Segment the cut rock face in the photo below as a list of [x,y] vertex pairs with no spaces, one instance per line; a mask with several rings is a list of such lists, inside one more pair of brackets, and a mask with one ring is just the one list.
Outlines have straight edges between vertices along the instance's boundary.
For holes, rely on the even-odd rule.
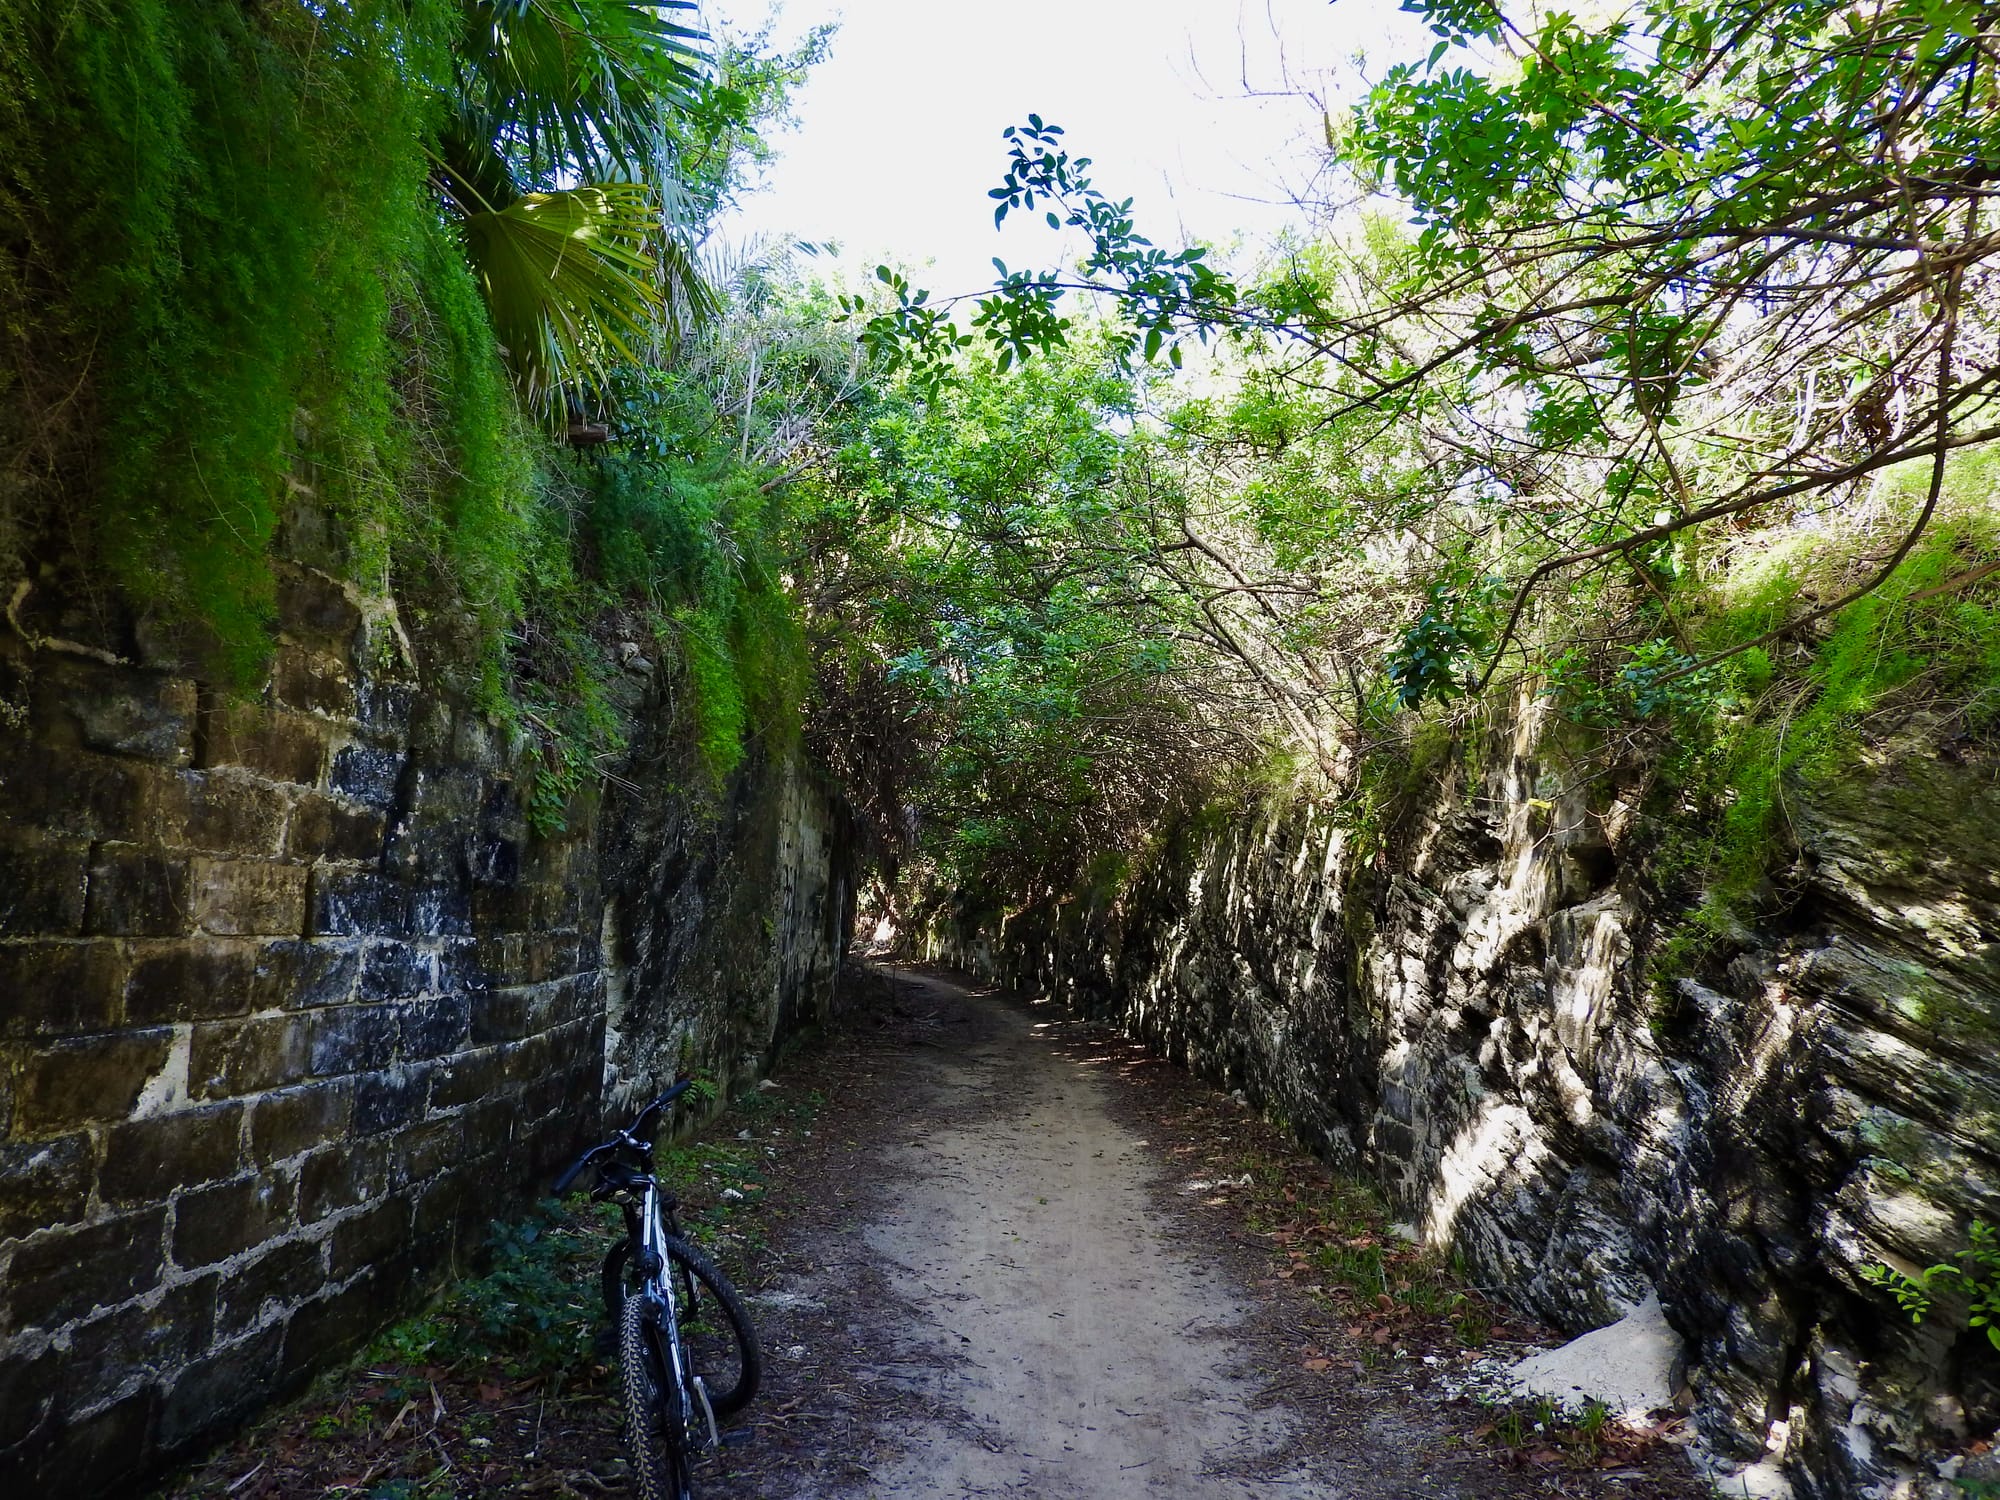
[[1571,1409],[1598,1400],[1622,1421],[1643,1422],[1652,1411],[1673,1406],[1673,1373],[1681,1357],[1681,1340],[1663,1317],[1657,1294],[1651,1294],[1621,1321],[1585,1334],[1558,1348],[1528,1357],[1511,1367],[1515,1389],[1522,1395],[1549,1399]]

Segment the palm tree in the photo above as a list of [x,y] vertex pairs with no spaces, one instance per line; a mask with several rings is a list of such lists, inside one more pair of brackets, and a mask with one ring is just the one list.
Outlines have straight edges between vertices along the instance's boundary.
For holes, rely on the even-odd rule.
[[678,190],[672,115],[689,107],[703,82],[705,34],[677,19],[696,9],[696,0],[465,0],[450,111],[436,146],[437,177],[445,201],[462,221],[466,249],[526,400],[553,417],[598,379],[612,356],[637,363],[664,355],[687,329],[712,315],[718,302],[696,267]]

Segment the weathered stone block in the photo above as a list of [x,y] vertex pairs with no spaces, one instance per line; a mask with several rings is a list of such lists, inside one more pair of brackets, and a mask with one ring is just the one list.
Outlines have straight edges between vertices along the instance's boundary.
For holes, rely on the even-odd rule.
[[52,1413],[58,1386],[58,1357],[51,1347],[33,1358],[17,1357],[0,1362],[0,1452],[21,1444],[42,1429]]
[[447,1172],[425,1187],[417,1197],[412,1215],[410,1235],[413,1240],[419,1242],[448,1241],[477,1198],[478,1192],[475,1182],[462,1173]]
[[505,1048],[484,1047],[476,1050],[459,1053],[440,1062],[434,1069],[430,1104],[434,1110],[454,1109],[488,1097],[506,1074]]
[[197,1097],[216,1098],[258,1092],[301,1080],[309,1074],[309,1018],[296,1015],[198,1023],[193,1031],[190,1067],[190,1089]]
[[387,1066],[394,1059],[399,1023],[394,1007],[356,1004],[338,1007],[312,1015],[311,1072],[320,1076],[377,1070]]
[[87,931],[97,935],[168,936],[184,934],[191,929],[193,904],[192,873],[189,860],[122,846],[101,846],[90,871],[86,913]]
[[351,1113],[352,1087],[346,1080],[329,1080],[264,1094],[257,1099],[251,1112],[250,1133],[252,1159],[261,1169],[345,1136]]
[[162,1199],[174,1188],[196,1186],[234,1176],[242,1166],[241,1138],[244,1109],[242,1103],[234,1102],[125,1122],[110,1129],[99,1191],[108,1204],[135,1204]]
[[0,1240],[21,1236],[42,1228],[82,1219],[87,1205],[96,1158],[89,1135],[79,1133],[44,1141],[0,1142]]
[[523,946],[523,981],[532,984],[560,978],[574,973],[578,966],[579,938],[573,930],[530,934]]
[[396,1068],[357,1079],[352,1125],[356,1135],[375,1134],[396,1128],[422,1116],[427,1106],[430,1068],[422,1065]]
[[287,799],[276,789],[235,773],[189,770],[163,779],[157,789],[160,839],[168,845],[231,854],[272,856],[279,852],[288,811]]
[[363,744],[349,744],[336,751],[327,781],[331,790],[368,807],[385,812],[394,806],[406,757],[399,752],[379,749]]
[[66,1034],[107,1029],[119,1017],[126,972],[122,947],[113,941],[52,942],[0,942],[0,1025],[0,1036],[23,1037]]
[[286,708],[338,718],[352,718],[356,708],[355,687],[350,669],[339,657],[300,646],[280,646],[273,660],[271,691],[276,703]]
[[353,943],[290,939],[263,943],[259,948],[252,988],[252,1009],[305,1009],[343,1004],[351,997],[361,961],[358,949]]
[[342,656],[351,651],[362,624],[361,612],[339,580],[316,570],[285,564],[278,568],[277,614],[281,630],[288,639],[310,642]]
[[295,1223],[296,1183],[290,1176],[266,1173],[181,1193],[176,1201],[172,1246],[173,1260],[183,1269],[195,1269],[219,1262],[283,1233]]
[[413,998],[436,989],[436,960],[433,952],[407,942],[387,942],[370,945],[364,953],[356,997],[364,1001],[376,1001]]
[[411,894],[411,932],[418,936],[435,937],[439,936],[468,937],[474,931],[470,899],[462,882],[454,879],[418,887]]
[[148,1079],[165,1064],[173,1034],[167,1027],[51,1040],[22,1058],[16,1092],[13,1130],[17,1136],[48,1136],[91,1121],[120,1120],[129,1115]]
[[338,1224],[332,1233],[329,1266],[331,1280],[340,1281],[379,1262],[392,1259],[409,1233],[411,1203],[407,1197],[395,1196]]
[[420,1183],[464,1162],[467,1153],[463,1117],[451,1116],[414,1125],[390,1139],[392,1180],[399,1185]]
[[169,1455],[187,1451],[265,1404],[273,1396],[285,1329],[280,1325],[263,1329],[187,1367],[178,1375],[160,1410],[157,1432],[160,1448]]
[[410,892],[402,884],[371,871],[348,871],[314,868],[309,901],[312,933],[357,936],[400,936],[409,933],[411,922]]
[[210,1276],[167,1289],[155,1305],[129,1304],[84,1324],[70,1335],[70,1347],[62,1363],[62,1407],[69,1412],[92,1406],[134,1377],[157,1378],[200,1356],[212,1339],[217,1278]]
[[150,827],[157,767],[79,751],[59,753],[15,735],[0,735],[0,824],[57,838],[125,840],[144,837]]
[[0,839],[0,936],[75,935],[82,930],[88,881],[88,845],[80,842],[29,843]]
[[131,1482],[150,1458],[149,1442],[161,1400],[158,1387],[148,1383],[120,1401],[64,1427],[60,1455],[32,1481],[40,1487],[18,1491],[24,1493],[71,1495],[132,1494],[136,1487]]
[[377,736],[404,740],[409,736],[411,719],[419,701],[419,685],[405,680],[370,672],[363,675],[358,685],[356,716],[363,725]]
[[303,931],[306,911],[307,866],[254,860],[197,859],[194,864],[194,916],[205,931],[223,934],[266,935],[295,935]]
[[485,1046],[499,1042],[519,1040],[531,1030],[531,1018],[534,1013],[535,991],[524,987],[493,988],[469,996],[470,1041],[476,1046]]
[[486,988],[493,981],[483,961],[483,945],[473,939],[447,939],[439,945],[438,958],[437,990],[443,994],[460,994]]
[[196,939],[139,948],[132,959],[124,995],[125,1013],[130,1023],[145,1024],[216,1018],[246,1014],[252,1007],[252,988],[257,965],[255,946],[226,940]]
[[314,1372],[352,1353],[378,1329],[394,1303],[373,1277],[364,1277],[339,1293],[305,1304],[294,1314],[287,1329],[277,1379],[287,1389]]
[[286,851],[291,858],[310,862],[315,860],[367,862],[382,858],[386,833],[386,816],[378,809],[350,803],[345,799],[316,792],[302,795],[293,807],[286,837]]
[[164,1262],[163,1235],[166,1213],[163,1207],[79,1227],[54,1230],[26,1241],[16,1250],[4,1291],[8,1325],[16,1331],[27,1327],[56,1328],[100,1306],[111,1307],[142,1294],[160,1281]]
[[523,933],[533,928],[536,894],[534,886],[519,882],[506,884],[475,884],[471,893],[470,904],[474,924],[481,937],[489,940],[505,934]]
[[317,720],[301,714],[204,695],[197,740],[196,765],[202,768],[241,767],[280,781],[309,786],[318,785],[327,759],[326,727]]
[[436,997],[400,1007],[401,1029],[400,1056],[406,1061],[420,1061],[444,1056],[462,1046],[469,1037],[470,1001],[468,996],[461,994]]
[[302,1223],[312,1223],[380,1196],[388,1189],[389,1161],[386,1143],[378,1140],[349,1140],[315,1152],[303,1160],[299,1174],[299,1215]]
[[472,879],[483,884],[511,885],[520,877],[522,841],[481,829],[472,836],[466,847],[467,870]]
[[223,1338],[231,1337],[260,1320],[275,1305],[280,1308],[296,1304],[318,1290],[327,1281],[325,1241],[294,1240],[281,1243],[225,1276],[217,1296],[216,1331]]
[[384,847],[384,868],[415,883],[450,884],[462,879],[466,868],[468,836],[462,827],[430,821],[412,822],[406,819],[391,825]]
[[65,725],[90,749],[183,765],[191,759],[197,702],[195,685],[187,679],[67,658],[48,660],[37,672],[35,687],[37,714],[47,723]]

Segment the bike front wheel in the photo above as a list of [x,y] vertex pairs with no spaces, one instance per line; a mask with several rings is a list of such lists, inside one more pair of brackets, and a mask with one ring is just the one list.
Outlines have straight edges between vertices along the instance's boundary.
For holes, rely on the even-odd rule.
[[635,1294],[623,1299],[618,1322],[622,1409],[627,1444],[634,1467],[636,1491],[642,1500],[693,1500],[687,1395],[674,1378],[662,1305],[656,1297]]
[[[732,1415],[746,1407],[761,1385],[761,1351],[747,1308],[736,1288],[702,1250],[670,1234],[662,1240],[678,1296],[681,1338],[693,1373],[700,1376],[717,1419]],[[602,1271],[602,1295],[615,1324],[638,1289],[636,1274],[631,1271],[631,1243],[621,1240],[608,1252]]]

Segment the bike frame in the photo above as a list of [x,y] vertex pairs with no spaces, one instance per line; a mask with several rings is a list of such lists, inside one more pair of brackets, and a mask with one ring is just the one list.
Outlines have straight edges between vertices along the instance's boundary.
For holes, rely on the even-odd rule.
[[[631,1264],[640,1280],[637,1294],[658,1304],[666,1377],[683,1397],[679,1443],[691,1451],[720,1443],[720,1435],[703,1379],[690,1370],[680,1331],[680,1312],[664,1243],[669,1232],[678,1235],[677,1198],[663,1191],[654,1170],[652,1131],[660,1113],[690,1086],[684,1081],[654,1100],[628,1128],[617,1131],[609,1141],[582,1156],[559,1180],[555,1189],[560,1195],[586,1166],[595,1165],[599,1176],[591,1196],[618,1202],[624,1211]],[[627,1153],[637,1165],[618,1158]]]
[[595,1194],[617,1200],[625,1212],[631,1262],[641,1283],[637,1295],[654,1300],[660,1307],[659,1325],[664,1331],[662,1353],[668,1378],[687,1399],[681,1440],[691,1450],[719,1444],[719,1430],[702,1377],[690,1370],[680,1331],[680,1308],[664,1240],[670,1233],[678,1236],[677,1197],[663,1190],[653,1169],[651,1141],[622,1130],[614,1140],[639,1158],[641,1169],[620,1168],[615,1175],[606,1171]]

